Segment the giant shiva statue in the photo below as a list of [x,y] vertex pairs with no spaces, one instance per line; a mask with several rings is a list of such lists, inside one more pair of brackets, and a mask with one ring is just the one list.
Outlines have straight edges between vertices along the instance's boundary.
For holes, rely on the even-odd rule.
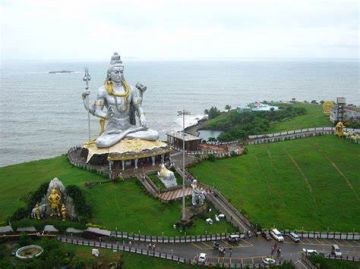
[[[96,146],[99,148],[105,148],[113,146],[124,138],[136,138],[146,140],[157,140],[159,136],[157,131],[149,129],[147,126],[145,116],[142,107],[142,98],[146,87],[138,83],[135,88],[131,86],[125,81],[124,74],[124,66],[118,53],[114,53],[111,59],[107,72],[107,77],[105,83],[98,90],[97,99],[93,104],[89,105],[89,96],[90,92],[87,89],[82,95],[85,108],[93,115],[100,118],[101,131],[100,135],[96,140]],[[136,117],[138,120],[138,124],[136,124]],[[105,129],[105,121],[107,121]]]

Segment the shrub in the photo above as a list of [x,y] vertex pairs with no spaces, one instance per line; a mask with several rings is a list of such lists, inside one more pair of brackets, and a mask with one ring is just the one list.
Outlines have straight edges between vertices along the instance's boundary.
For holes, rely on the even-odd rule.
[[65,191],[68,196],[69,196],[73,199],[74,207],[75,205],[75,210],[78,215],[81,219],[85,219],[93,217],[92,216],[92,210],[91,206],[87,204],[84,196],[81,189],[78,186],[74,185],[70,185],[68,186],[67,186]]
[[30,212],[29,212],[27,208],[22,207],[22,208],[17,209],[10,218],[11,221],[19,220],[24,218],[28,217]]
[[208,160],[212,162],[216,161],[216,156],[213,154],[209,154],[208,156]]

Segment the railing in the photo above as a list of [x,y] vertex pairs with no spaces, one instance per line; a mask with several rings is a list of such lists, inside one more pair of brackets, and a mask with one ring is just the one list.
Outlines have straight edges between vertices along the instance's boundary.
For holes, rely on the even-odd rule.
[[291,231],[292,232],[296,233],[299,237],[303,238],[312,239],[325,239],[346,240],[360,240],[360,233],[354,232],[329,232],[309,231],[294,231],[286,230],[282,232],[285,235],[289,235]]
[[303,262],[306,267],[306,268],[311,269],[318,269],[318,267],[313,264],[303,252],[301,256],[301,261]]
[[96,172],[96,173],[106,177],[110,176],[109,175],[109,173],[108,169],[101,169],[101,167],[97,167],[93,165],[90,164],[77,161],[73,158],[73,154],[75,154],[75,152],[82,149],[83,148],[79,145],[70,148],[67,153],[67,157],[69,161],[73,166],[87,170],[92,172]]
[[[330,135],[334,134],[335,131],[335,127],[322,127],[318,128],[310,128],[295,130],[288,131],[276,133],[256,135],[252,135],[248,136],[249,142],[248,140],[248,144],[257,144],[273,142],[295,139],[313,136],[326,135]],[[344,131],[356,133],[360,134],[360,129],[346,128],[344,128]]]
[[79,238],[74,238],[63,236],[59,236],[57,239],[62,242],[72,244],[85,246],[103,248],[110,249],[145,255],[170,260],[182,263],[185,263],[186,259],[182,257],[168,253],[136,247],[132,247],[131,245],[127,244],[120,244],[119,242],[113,243],[115,242],[104,242]]
[[[142,242],[161,243],[189,243],[202,242],[211,241],[224,240],[229,237],[230,233],[212,234],[198,235],[176,236],[156,236],[136,234],[132,234],[127,232],[115,231],[111,231],[111,237],[119,238]],[[241,238],[245,235],[238,233],[231,233],[234,234],[238,234]]]

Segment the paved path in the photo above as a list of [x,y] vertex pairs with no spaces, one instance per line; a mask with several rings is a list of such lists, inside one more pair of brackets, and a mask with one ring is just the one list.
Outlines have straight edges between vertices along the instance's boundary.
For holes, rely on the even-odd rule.
[[175,200],[183,197],[183,193],[186,193],[185,194],[185,196],[190,196],[192,193],[192,188],[190,187],[186,187],[184,192],[183,191],[182,188],[161,193],[158,195],[159,199],[166,201]]

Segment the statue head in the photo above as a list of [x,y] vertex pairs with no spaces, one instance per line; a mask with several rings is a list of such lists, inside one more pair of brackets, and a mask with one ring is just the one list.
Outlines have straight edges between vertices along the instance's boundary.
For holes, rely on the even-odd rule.
[[110,80],[114,82],[115,83],[120,83],[123,79],[124,81],[124,76],[123,72],[124,70],[124,66],[122,63],[120,55],[116,52],[115,52],[111,58],[110,64],[107,70],[107,80]]

